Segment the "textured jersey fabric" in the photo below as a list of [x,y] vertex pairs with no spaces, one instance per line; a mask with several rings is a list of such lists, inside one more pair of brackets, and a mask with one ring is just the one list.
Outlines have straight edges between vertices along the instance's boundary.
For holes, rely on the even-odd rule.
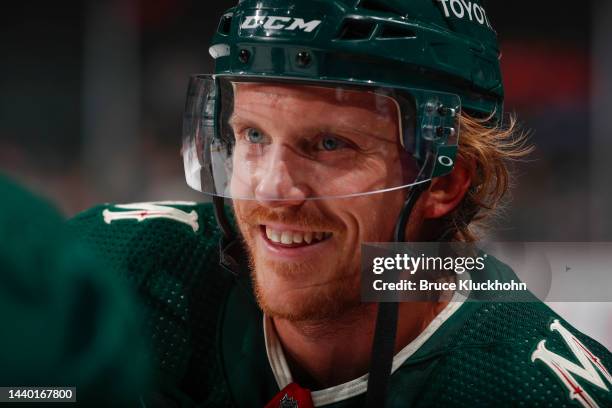
[[[219,348],[216,343],[216,331],[227,294],[233,284],[233,278],[217,268],[218,263],[217,246],[219,238],[210,209],[206,206],[176,205],[171,207],[181,212],[196,214],[197,231],[190,225],[166,217],[156,218],[146,218],[151,214],[150,206],[144,205],[142,209],[126,209],[105,205],[90,209],[71,220],[70,224],[83,240],[109,262],[114,270],[130,282],[147,312],[146,325],[151,337],[153,356],[159,370],[159,391],[147,399],[150,405],[190,405],[196,402],[206,406],[231,406],[218,357]],[[113,220],[113,215],[121,212],[134,213],[136,218]],[[139,213],[144,214],[142,220],[138,219]],[[168,209],[167,205],[157,208]]]
[[[267,358],[261,313],[252,296],[248,278],[238,280],[218,265],[218,233],[210,204],[166,203],[99,206],[81,214],[71,221],[72,228],[96,251],[111,262],[113,271],[129,280],[147,312],[146,321],[159,373],[157,391],[146,398],[145,406],[262,407],[280,391]],[[541,302],[465,302],[418,346],[391,377],[386,407],[474,407],[507,406],[544,407],[581,406],[593,402],[602,407],[612,406],[609,378],[604,375],[612,364],[611,354],[604,347],[576,330]],[[364,406],[365,393],[332,402],[325,406],[338,408]],[[486,265],[492,276],[503,274],[509,268],[490,256]],[[537,349],[544,347],[547,358],[534,358]],[[593,355],[593,364],[579,360]],[[562,336],[557,324],[571,333]],[[585,349],[584,353],[571,350],[579,345]]]
[[137,330],[140,315],[125,286],[117,276],[109,273],[103,262],[68,232],[63,219],[50,204],[0,175],[0,386],[49,386],[76,387],[76,400],[89,406],[137,402],[146,385],[149,371],[141,332]]

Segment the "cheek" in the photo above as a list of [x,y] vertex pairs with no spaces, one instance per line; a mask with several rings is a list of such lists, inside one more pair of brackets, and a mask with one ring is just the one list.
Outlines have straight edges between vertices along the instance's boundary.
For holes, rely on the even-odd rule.
[[357,198],[352,205],[346,205],[343,210],[343,217],[348,227],[348,245],[354,248],[364,242],[388,242],[393,241],[393,233],[396,221],[402,206],[405,194],[401,191],[392,193],[376,194],[369,196]]
[[248,214],[252,205],[248,201],[238,200],[233,200],[233,212],[236,219],[236,223],[240,233],[246,238],[250,238],[250,230],[247,226],[243,219],[245,214]]

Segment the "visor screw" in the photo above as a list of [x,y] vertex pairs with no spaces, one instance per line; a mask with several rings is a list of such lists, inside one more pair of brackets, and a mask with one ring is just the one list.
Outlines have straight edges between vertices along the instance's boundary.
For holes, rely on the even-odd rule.
[[248,62],[250,58],[250,53],[249,51],[245,49],[241,49],[239,52],[238,59],[244,64],[248,63]]
[[301,67],[306,67],[310,64],[311,60],[311,56],[309,52],[304,51],[300,51],[297,55],[296,58],[297,64]]
[[455,117],[456,113],[455,109],[451,108],[449,108],[441,104],[438,107],[438,114],[441,116],[446,116]]

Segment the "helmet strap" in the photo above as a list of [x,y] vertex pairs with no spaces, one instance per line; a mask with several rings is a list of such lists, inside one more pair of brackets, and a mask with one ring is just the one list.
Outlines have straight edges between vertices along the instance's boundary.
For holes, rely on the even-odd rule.
[[[366,399],[366,407],[370,408],[379,407],[384,403],[391,373],[394,354],[398,315],[398,302],[379,302],[378,307],[374,338],[372,347]],[[430,182],[415,185],[409,193],[396,222],[394,236],[395,242],[405,242],[405,230],[411,213],[421,194],[429,188]]]
[[245,254],[243,246],[232,226],[225,211],[225,203],[223,197],[213,196],[213,206],[215,218],[222,233],[219,243],[219,263],[221,267],[236,277],[242,277],[248,275],[246,266],[244,264]]

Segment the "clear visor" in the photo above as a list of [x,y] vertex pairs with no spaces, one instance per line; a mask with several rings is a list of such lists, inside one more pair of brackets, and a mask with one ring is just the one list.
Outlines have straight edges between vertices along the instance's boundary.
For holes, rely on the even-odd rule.
[[[193,188],[206,194],[241,200],[304,200],[351,197],[405,188],[430,180],[437,160],[426,148],[420,161],[416,158],[427,142],[427,136],[422,143],[417,140],[417,126],[423,128],[423,123],[417,123],[417,101],[409,91],[348,86],[344,84],[325,85],[283,80],[253,80],[199,75],[191,78],[184,119],[183,154],[187,182]],[[458,143],[454,129],[446,135],[432,122],[430,142],[435,146],[434,139],[443,137],[445,145]]]

